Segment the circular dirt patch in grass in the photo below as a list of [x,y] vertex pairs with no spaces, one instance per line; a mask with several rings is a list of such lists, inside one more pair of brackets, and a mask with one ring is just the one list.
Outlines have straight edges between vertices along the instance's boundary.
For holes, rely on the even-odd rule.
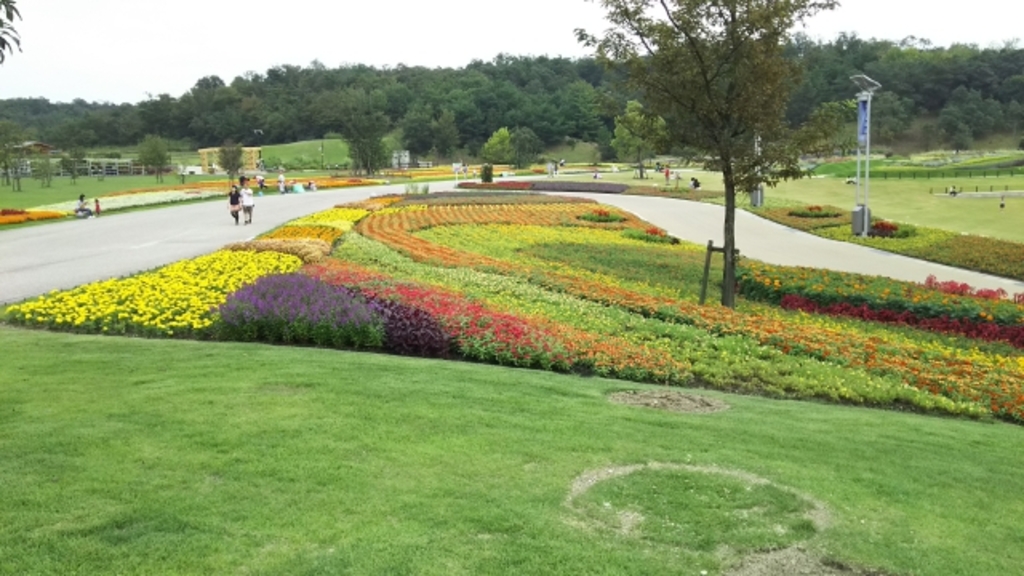
[[829,563],[802,547],[830,526],[829,512],[824,504],[798,491],[744,471],[707,466],[653,462],[588,470],[573,480],[564,504],[567,509],[566,523],[594,535],[634,541],[652,552],[694,568],[693,573],[724,573],[733,576],[868,574],[860,571]]
[[609,398],[612,402],[629,405],[646,407],[676,412],[689,413],[710,413],[722,411],[728,409],[729,405],[719,400],[699,395],[687,394],[677,390],[635,390],[612,393]]

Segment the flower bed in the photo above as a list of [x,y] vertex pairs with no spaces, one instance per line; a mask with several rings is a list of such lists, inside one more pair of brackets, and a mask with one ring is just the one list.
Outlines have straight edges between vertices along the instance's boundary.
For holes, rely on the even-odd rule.
[[6,319],[15,324],[64,330],[99,333],[136,334],[152,336],[201,335],[213,322],[212,309],[224,302],[228,294],[265,275],[296,271],[301,265],[299,258],[275,252],[242,252],[220,251],[209,255],[172,264],[154,271],[123,279],[113,279],[84,285],[68,291],[56,292],[7,308]]
[[918,318],[944,318],[973,322],[989,322],[1006,326],[1014,326],[1024,324],[1024,307],[1007,300],[997,300],[950,294],[922,285],[880,277],[808,268],[776,266],[754,262],[746,262],[737,272],[737,281],[742,293],[746,298],[780,305],[783,298],[790,295],[800,296],[824,307],[842,304],[858,307],[864,305],[874,310],[898,313],[908,312]]
[[298,258],[304,263],[311,263],[323,261],[330,253],[332,245],[326,241],[315,239],[294,238],[296,239],[259,239],[251,241],[233,243],[225,246],[222,250],[238,252],[270,252],[293,255]]
[[342,227],[326,226],[294,225],[289,225],[277,229],[260,236],[260,239],[272,240],[277,239],[306,240],[320,240],[332,245],[345,231]]
[[1006,342],[1018,348],[1024,348],[1024,325],[1005,326],[988,322],[977,322],[961,319],[952,319],[946,316],[935,318],[919,317],[908,311],[898,312],[892,310],[872,308],[866,304],[856,305],[846,302],[823,306],[808,298],[791,294],[783,297],[780,304],[783,309],[847,317],[870,321],[905,325],[940,333],[957,334],[981,340]]
[[37,221],[66,218],[69,213],[60,211],[48,210],[31,210],[31,211],[16,209],[4,209],[0,211],[0,225],[17,224],[33,221]]
[[812,218],[816,219],[835,218],[845,214],[841,209],[829,206],[825,207],[818,205],[806,206],[808,207],[790,210],[787,215],[799,218]]
[[360,230],[383,241],[420,262],[469,267],[525,277],[546,287],[609,306],[617,306],[641,315],[696,327],[723,336],[740,336],[777,349],[784,353],[863,369],[872,374],[898,376],[905,384],[934,396],[927,398],[914,395],[906,396],[897,388],[861,388],[849,384],[838,389],[818,390],[812,387],[803,392],[813,395],[828,394],[833,398],[862,403],[882,403],[904,401],[927,410],[938,409],[959,413],[978,413],[970,406],[985,405],[994,413],[1012,419],[1024,419],[1024,375],[1017,366],[992,362],[1004,368],[983,367],[949,350],[940,353],[910,344],[889,344],[874,338],[844,331],[787,324],[778,320],[724,309],[703,307],[666,298],[648,295],[567,273],[551,272],[500,260],[481,254],[469,254],[412,237],[409,231],[447,224],[482,223],[489,218],[485,207],[480,207],[471,214],[468,208],[464,212],[429,210],[430,222],[397,219],[393,217],[383,219],[369,218],[360,223]]

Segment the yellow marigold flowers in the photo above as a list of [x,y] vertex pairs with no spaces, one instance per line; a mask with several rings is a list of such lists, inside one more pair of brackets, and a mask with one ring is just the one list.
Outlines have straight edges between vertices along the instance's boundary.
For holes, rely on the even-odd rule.
[[349,228],[340,227],[291,225],[282,227],[261,236],[260,239],[279,239],[302,240],[321,240],[332,245],[346,230],[351,228],[351,223],[347,223]]
[[212,323],[214,309],[225,301],[228,294],[264,275],[293,272],[303,264],[298,257],[276,252],[241,252],[219,251],[209,255],[175,263],[154,271],[123,279],[113,279],[84,285],[71,290],[51,293],[7,309],[7,318],[14,323],[95,332],[144,334],[149,335],[185,335],[201,331]]
[[314,225],[342,227],[347,225],[350,229],[352,224],[358,222],[368,215],[370,212],[362,209],[342,208],[332,208],[290,222],[289,225],[304,226]]

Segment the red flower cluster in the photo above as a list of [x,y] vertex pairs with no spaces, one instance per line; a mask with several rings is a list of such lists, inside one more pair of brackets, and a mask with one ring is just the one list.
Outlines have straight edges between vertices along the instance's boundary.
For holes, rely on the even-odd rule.
[[[929,275],[924,283],[925,287],[943,292],[949,294],[964,296],[971,296],[985,299],[1000,300],[1008,297],[1008,293],[1002,289],[976,289],[965,283],[961,283],[954,281],[938,281],[934,275]],[[1014,294],[1013,301],[1018,304],[1024,304],[1024,293]]]
[[646,234],[653,236],[663,237],[667,236],[666,231],[661,229],[657,227],[651,226],[653,227],[648,227],[645,231]]

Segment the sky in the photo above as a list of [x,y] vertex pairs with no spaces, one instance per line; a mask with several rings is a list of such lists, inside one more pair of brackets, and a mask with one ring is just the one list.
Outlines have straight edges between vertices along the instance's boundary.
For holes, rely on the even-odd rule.
[[[10,55],[0,69],[0,98],[43,97],[55,101],[137,102],[164,92],[179,97],[204,76],[217,75],[227,82],[248,71],[261,73],[278,64],[306,66],[316,60],[331,68],[342,65],[461,67],[476,59],[488,61],[498,55],[583,57],[590,53],[575,40],[575,28],[597,33],[607,28],[599,3],[585,0],[520,0],[499,3],[492,0],[393,0],[386,2],[307,0],[272,2],[265,0],[177,0],[159,3],[149,0],[16,0],[23,19],[14,23],[22,39],[22,52]],[[816,39],[829,40],[846,31],[862,37],[898,40],[911,36],[928,39],[937,46],[961,43],[994,46],[1019,37],[1019,22],[1007,12],[1013,0],[973,0],[966,9],[932,0],[843,0],[838,10],[813,17],[799,30]]]

